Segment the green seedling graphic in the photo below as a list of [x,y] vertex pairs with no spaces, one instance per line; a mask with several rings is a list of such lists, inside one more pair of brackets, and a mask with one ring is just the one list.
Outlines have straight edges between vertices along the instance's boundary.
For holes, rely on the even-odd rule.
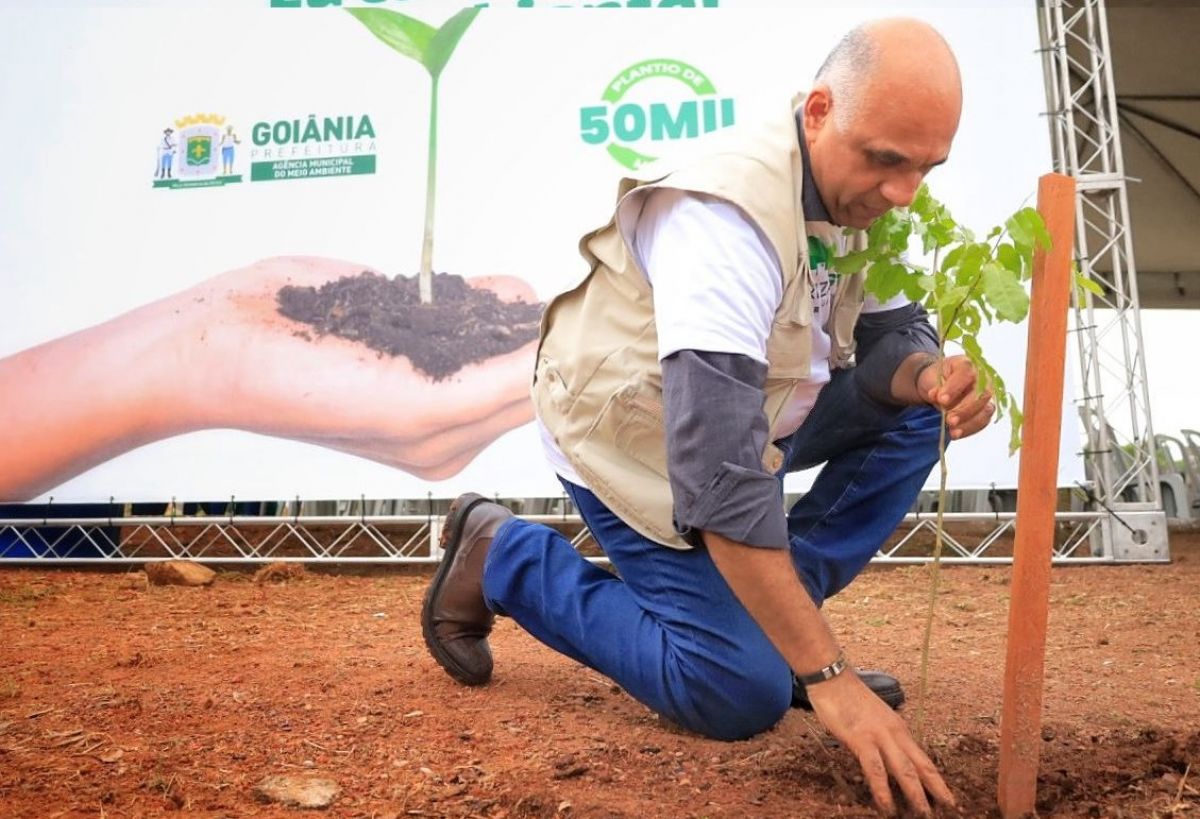
[[372,8],[358,8],[346,10],[380,40],[397,52],[418,62],[427,70],[431,78],[431,89],[427,165],[427,185],[424,230],[419,278],[419,291],[421,303],[426,304],[432,303],[432,266],[437,160],[437,135],[439,80],[442,72],[463,35],[474,20],[480,9],[476,7],[463,9],[451,17],[438,29],[419,20],[395,11]]
[[[912,301],[922,304],[936,320],[940,357],[944,358],[948,341],[958,345],[979,374],[979,391],[990,388],[996,401],[997,420],[1006,413],[1010,420],[1010,454],[1020,448],[1023,414],[996,369],[988,362],[976,337],[982,326],[1002,322],[1020,323],[1027,315],[1030,301],[1026,286],[1032,276],[1034,249],[1049,250],[1050,238],[1041,216],[1035,208],[1023,207],[980,240],[952,217],[948,209],[922,185],[909,208],[891,210],[870,226],[867,249],[833,259],[832,265],[841,275],[867,271],[865,289],[883,303],[902,292]],[[919,741],[922,733],[933,615],[937,599],[947,481],[946,442],[946,413],[943,409],[939,451],[940,481],[930,598],[922,650],[916,733]],[[932,255],[929,267],[907,261],[904,255],[913,236],[920,238],[924,254]],[[1099,285],[1075,271],[1075,287],[1102,295]]]

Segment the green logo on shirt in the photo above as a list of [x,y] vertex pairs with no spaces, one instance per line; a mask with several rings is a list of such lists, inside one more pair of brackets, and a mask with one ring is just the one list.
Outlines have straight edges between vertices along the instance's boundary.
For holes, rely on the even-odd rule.
[[808,242],[810,267],[815,268],[827,265],[833,254],[833,250],[831,246],[827,245],[815,236],[808,236]]

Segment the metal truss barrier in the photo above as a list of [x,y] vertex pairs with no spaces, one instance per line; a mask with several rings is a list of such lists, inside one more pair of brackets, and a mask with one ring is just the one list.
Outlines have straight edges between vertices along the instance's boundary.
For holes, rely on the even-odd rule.
[[[282,561],[315,564],[432,564],[442,559],[438,541],[444,517],[439,515],[296,516],[290,517],[232,516],[145,517],[0,520],[0,566],[59,565],[138,565],[156,560],[182,559],[215,564],[250,564]],[[992,513],[948,512],[944,516],[943,563],[1001,564],[1010,562],[1015,519],[1014,512]],[[1060,564],[1113,563],[1121,560],[1103,552],[1101,536],[1109,515],[1096,512],[1060,512],[1057,517],[1053,562]],[[936,532],[935,513],[909,514],[889,542],[872,561],[878,564],[905,564],[929,562]],[[591,560],[605,560],[578,516],[571,514],[522,515],[521,518],[558,528]],[[1130,529],[1130,540],[1144,544],[1153,541],[1151,534]],[[1166,550],[1139,556],[1141,562],[1167,560]]]
[[[1080,364],[1080,411],[1087,440],[1084,456],[1095,507],[1113,517],[1100,531],[1100,552],[1129,560],[1167,549],[1165,518],[1150,411],[1127,188],[1105,0],[1038,0],[1039,28],[1054,170],[1076,178],[1076,257],[1081,271],[1103,288],[1103,297],[1087,293],[1075,299],[1074,324]],[[1152,541],[1136,542],[1124,537],[1125,530],[1148,532]]]

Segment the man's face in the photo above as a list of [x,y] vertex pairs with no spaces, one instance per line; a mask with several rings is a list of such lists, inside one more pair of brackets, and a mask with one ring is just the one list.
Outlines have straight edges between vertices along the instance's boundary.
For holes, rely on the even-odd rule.
[[808,141],[812,174],[823,201],[835,223],[853,228],[865,228],[890,209],[909,205],[928,171],[947,160],[959,119],[960,101],[957,94],[873,86],[864,89],[858,109],[842,131],[834,119],[833,110],[837,103],[826,88],[819,86],[810,93],[804,105],[805,136]]

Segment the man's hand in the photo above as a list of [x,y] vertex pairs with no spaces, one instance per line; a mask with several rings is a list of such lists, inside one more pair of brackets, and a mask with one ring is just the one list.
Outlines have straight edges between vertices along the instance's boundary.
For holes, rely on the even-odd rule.
[[921,400],[940,410],[945,410],[950,437],[955,440],[967,437],[980,431],[990,422],[995,413],[996,405],[990,390],[977,391],[977,374],[973,366],[964,355],[945,357],[941,363],[939,380],[939,365],[935,363],[922,369],[916,380],[916,388]]
[[[838,677],[807,688],[815,713],[827,729],[857,755],[879,810],[892,815],[895,811],[888,784],[888,773],[897,780],[912,809],[926,816],[931,812],[925,789],[945,806],[954,806],[953,796],[932,763],[912,739],[903,720],[875,694],[849,669]],[[762,549],[743,545],[712,532],[704,532],[704,541],[716,566],[737,597],[792,668],[806,674],[837,655],[837,645],[825,619],[804,588],[786,549]]]
[[889,783],[889,774],[895,779],[911,808],[920,815],[927,816],[932,812],[926,793],[933,796],[935,803],[951,808],[956,807],[953,795],[932,762],[912,738],[904,721],[868,688],[850,668],[836,678],[808,687],[807,692],[815,713],[828,730],[857,757],[878,810],[888,816],[895,815],[896,809]]

